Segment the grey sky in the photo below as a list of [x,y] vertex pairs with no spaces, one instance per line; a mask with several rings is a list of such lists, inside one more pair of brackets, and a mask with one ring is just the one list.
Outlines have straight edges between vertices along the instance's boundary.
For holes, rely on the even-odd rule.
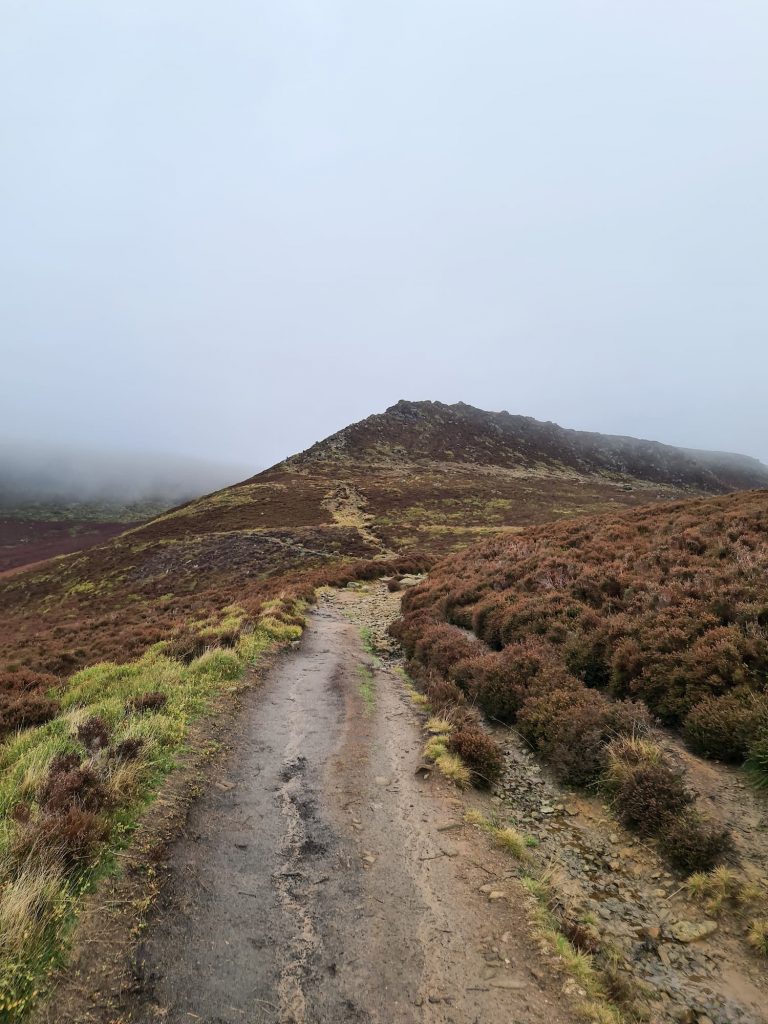
[[768,7],[763,0],[389,0],[385,3],[321,0],[130,0],[0,0],[0,434],[151,451],[172,451],[262,466],[402,397],[459,401],[556,420],[566,426],[640,435],[690,446],[729,448],[768,459],[768,286]]

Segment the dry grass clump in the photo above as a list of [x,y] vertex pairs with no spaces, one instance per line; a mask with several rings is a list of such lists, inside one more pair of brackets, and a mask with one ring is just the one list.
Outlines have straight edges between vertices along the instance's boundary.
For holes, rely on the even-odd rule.
[[751,898],[749,887],[744,884],[734,871],[721,865],[710,872],[695,872],[686,881],[687,891],[693,899],[704,903],[708,917],[718,917],[727,906],[736,908]]
[[469,769],[464,763],[460,756],[448,750],[445,736],[434,736],[426,745],[424,749],[424,755],[426,759],[434,763],[440,772],[460,789],[468,788],[472,782],[472,774]]
[[768,957],[768,918],[761,918],[753,921],[750,927],[748,935],[748,940],[753,949],[759,954],[764,957]]
[[516,860],[525,860],[528,855],[527,843],[525,837],[515,829],[509,826],[493,828],[491,833],[495,843]]
[[768,730],[757,737],[750,745],[746,767],[753,781],[758,788],[763,789],[768,788]]

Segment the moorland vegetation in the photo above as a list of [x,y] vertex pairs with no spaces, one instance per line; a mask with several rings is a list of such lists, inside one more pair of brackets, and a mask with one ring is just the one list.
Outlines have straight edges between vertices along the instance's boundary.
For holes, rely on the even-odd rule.
[[481,708],[489,718],[515,726],[563,781],[578,786],[600,786],[626,824],[657,839],[666,856],[684,871],[699,871],[714,866],[730,851],[729,834],[699,813],[679,763],[667,754],[653,734],[657,723],[679,730],[696,754],[746,764],[764,786],[768,728],[768,492],[756,491],[689,501],[532,528],[523,536],[499,536],[438,562],[424,582],[403,596],[403,618],[393,627],[436,710],[458,704]]
[[[650,745],[651,715],[681,727],[696,750],[736,758],[748,753],[757,771],[766,772],[768,744],[761,729],[768,600],[764,592],[765,495],[674,505],[671,513],[646,509],[598,522],[580,516],[692,494],[720,492],[763,479],[764,467],[732,457],[707,461],[665,446],[580,434],[531,420],[436,403],[400,403],[249,480],[182,506],[104,544],[0,581],[0,1020],[16,1019],[33,1001],[45,971],[59,954],[83,892],[106,867],[182,750],[192,721],[211,707],[269,647],[301,631],[301,610],[320,586],[390,576],[426,570],[436,559],[490,534],[492,540],[439,566],[427,583],[406,594],[400,634],[444,727],[433,736],[431,754],[462,783],[489,784],[503,768],[498,749],[476,710],[518,725],[566,777],[583,784],[599,778],[620,807],[637,816],[651,790],[676,807],[695,848],[684,855],[687,868],[718,858],[729,839],[700,818],[674,772]],[[645,810],[644,827],[673,839],[668,813]],[[521,528],[560,518],[555,528]]]

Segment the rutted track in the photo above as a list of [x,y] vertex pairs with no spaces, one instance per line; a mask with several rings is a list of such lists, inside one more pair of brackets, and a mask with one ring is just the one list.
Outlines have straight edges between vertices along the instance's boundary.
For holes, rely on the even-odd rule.
[[299,650],[283,656],[248,702],[230,741],[231,753],[191,812],[185,833],[171,850],[171,872],[138,953],[137,970],[141,985],[129,1010],[134,1020],[250,1024],[402,1024],[464,1022],[560,1024],[571,1019],[557,981],[532,947],[513,896],[491,903],[478,890],[492,878],[502,887],[510,865],[489,852],[471,830],[461,829],[462,802],[446,784],[417,776],[422,741],[415,715],[395,674],[374,668],[375,703],[360,698],[358,668],[366,660],[357,629],[344,617],[343,606],[354,594],[325,599],[312,617]]

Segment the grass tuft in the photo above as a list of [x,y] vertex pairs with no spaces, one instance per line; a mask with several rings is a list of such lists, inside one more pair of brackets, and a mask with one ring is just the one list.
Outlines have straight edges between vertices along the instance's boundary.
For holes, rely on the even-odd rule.
[[768,918],[764,918],[754,920],[751,925],[748,935],[748,940],[753,949],[762,956],[768,957]]

